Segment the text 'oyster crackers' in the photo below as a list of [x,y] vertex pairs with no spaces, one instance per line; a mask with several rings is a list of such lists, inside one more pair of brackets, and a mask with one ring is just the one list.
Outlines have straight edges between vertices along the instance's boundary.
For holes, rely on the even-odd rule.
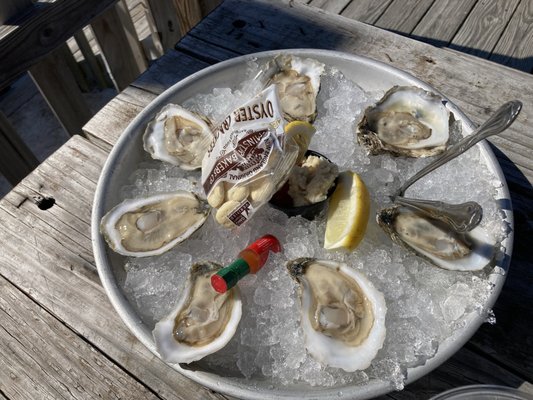
[[214,138],[203,160],[202,169],[202,184],[210,205],[217,209],[215,220],[224,227],[233,228],[246,222],[260,206],[266,203],[287,178],[298,157],[299,148],[295,141],[283,135],[286,122],[283,117],[275,85],[270,85],[250,101],[230,113],[214,131]]

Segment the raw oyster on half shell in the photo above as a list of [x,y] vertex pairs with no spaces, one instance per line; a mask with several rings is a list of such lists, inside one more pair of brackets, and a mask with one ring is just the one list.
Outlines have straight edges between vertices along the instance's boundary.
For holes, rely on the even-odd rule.
[[270,67],[267,73],[269,77],[267,85],[276,84],[279,98],[284,117],[288,121],[299,120],[309,122],[313,122],[316,116],[316,99],[320,86],[320,77],[324,71],[325,65],[313,59],[302,59],[297,57],[285,56],[279,56],[274,59],[275,67]]
[[175,104],[169,104],[164,107],[148,125],[143,137],[144,149],[151,154],[152,158],[161,160],[176,165],[185,170],[192,170],[200,168],[202,163],[203,158],[213,138],[210,127],[210,121],[205,117],[191,112]]
[[217,292],[212,288],[210,278],[223,266],[210,262],[205,262],[193,265],[186,287],[174,311],[157,323],[153,331],[153,335],[158,352],[163,360],[170,363],[188,363],[198,360],[223,348],[231,339],[235,333],[242,314],[242,305],[238,288],[234,287],[223,294]]
[[387,92],[377,104],[366,109],[363,117],[358,126],[357,137],[358,143],[366,148],[372,155],[388,152],[398,156],[419,157],[425,157],[437,155],[445,150],[450,136],[450,126],[454,120],[453,115],[445,106],[441,97],[417,87],[403,86],[395,86]]
[[309,258],[300,258],[288,262],[287,268],[291,276],[300,284],[301,316],[301,325],[305,335],[305,342],[308,352],[319,362],[351,372],[368,368],[378,351],[382,348],[386,333],[385,324],[385,317],[387,309],[383,296],[365,276],[345,264],[332,261]]
[[467,271],[475,271],[480,270],[491,263],[494,255],[494,245],[485,231],[479,225],[469,232],[461,233],[456,231],[451,224],[443,220],[432,218],[422,212],[406,207],[395,205],[377,212],[377,222],[391,238],[395,242],[405,247],[439,267],[450,270]]
[[102,219],[100,229],[110,247],[115,251],[123,255],[141,257],[161,254],[186,239],[204,223],[210,210],[206,202],[194,194],[184,190],[180,190],[172,193],[158,194],[143,198],[125,200],[107,213]]

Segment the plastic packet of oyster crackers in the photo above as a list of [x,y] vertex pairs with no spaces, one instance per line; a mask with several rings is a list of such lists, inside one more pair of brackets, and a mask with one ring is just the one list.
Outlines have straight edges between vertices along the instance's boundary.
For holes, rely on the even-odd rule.
[[246,223],[258,209],[267,202],[286,180],[298,157],[299,147],[295,141],[287,139],[284,135],[285,121],[283,117],[275,85],[271,85],[245,104],[231,112],[214,131],[214,138],[203,160],[202,169],[202,184],[209,203],[212,207],[216,208],[215,218],[218,223],[229,229]]

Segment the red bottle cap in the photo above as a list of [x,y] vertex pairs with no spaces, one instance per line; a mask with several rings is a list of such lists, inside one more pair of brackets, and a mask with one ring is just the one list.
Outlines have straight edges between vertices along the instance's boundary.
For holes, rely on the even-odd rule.
[[[250,266],[244,258],[239,257],[230,264],[219,271],[211,277],[211,284],[214,290],[220,293],[224,293],[237,284],[237,282],[249,273],[250,273]],[[257,254],[259,261],[259,267],[252,269],[253,273],[257,272],[266,262],[270,251],[277,252],[281,252],[281,245],[277,238],[272,235],[265,235],[254,242],[245,249]],[[239,254],[242,255],[244,251]]]
[[246,248],[254,252],[260,256],[261,263],[260,267],[262,267],[266,261],[268,257],[270,251],[277,253],[281,251],[281,245],[278,239],[272,235],[268,234],[261,237],[254,242]]
[[214,289],[219,293],[225,293],[228,289],[226,281],[222,276],[215,274],[211,277],[211,284]]

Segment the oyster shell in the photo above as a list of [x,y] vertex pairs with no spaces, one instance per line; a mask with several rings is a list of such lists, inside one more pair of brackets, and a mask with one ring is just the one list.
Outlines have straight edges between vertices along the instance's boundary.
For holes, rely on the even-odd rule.
[[382,347],[386,335],[385,318],[387,308],[383,296],[365,276],[344,264],[331,261],[308,258],[301,258],[290,261],[287,265],[289,273],[300,285],[300,296],[302,313],[301,325],[305,335],[305,341],[308,352],[319,362],[351,372],[366,369]]
[[445,150],[449,139],[450,126],[454,120],[453,115],[444,105],[441,97],[417,87],[401,86],[395,86],[387,92],[377,104],[366,109],[363,117],[358,126],[357,138],[359,144],[367,148],[372,155],[388,152],[398,156],[425,157],[436,155]]
[[153,335],[158,352],[163,360],[170,363],[189,363],[200,359],[223,348],[231,339],[235,333],[242,314],[242,305],[238,288],[234,287],[223,294],[217,292],[211,287],[210,277],[223,267],[210,261],[193,265],[186,287],[176,307],[171,313],[156,324],[153,331]]
[[151,154],[152,158],[161,160],[176,165],[185,170],[193,170],[201,167],[203,157],[213,138],[211,133],[210,122],[207,118],[191,112],[175,104],[169,104],[164,107],[148,125],[143,136],[144,149]]
[[313,59],[302,59],[297,57],[285,56],[280,56],[274,59],[275,67],[270,69],[268,74],[270,77],[266,85],[276,84],[278,91],[278,95],[284,116],[287,121],[300,120],[309,122],[313,122],[316,116],[316,99],[320,86],[320,77],[324,71],[325,65]]
[[127,199],[109,211],[101,220],[100,230],[110,247],[115,251],[123,255],[141,257],[161,254],[187,238],[204,223],[209,213],[209,208],[204,200],[192,193],[181,190],[171,193],[159,194],[144,198],[134,199]]
[[467,271],[475,271],[480,270],[491,263],[494,255],[494,245],[485,231],[479,226],[469,232],[459,233],[446,221],[432,218],[425,214],[407,207],[395,205],[377,212],[377,222],[393,240],[439,267],[450,270]]

